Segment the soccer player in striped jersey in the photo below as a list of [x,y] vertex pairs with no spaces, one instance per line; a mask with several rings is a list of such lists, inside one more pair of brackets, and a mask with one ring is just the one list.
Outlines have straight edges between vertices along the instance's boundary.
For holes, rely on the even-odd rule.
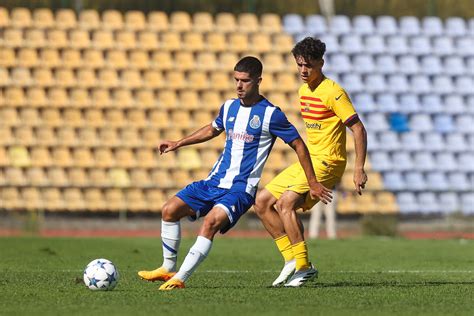
[[[219,231],[224,233],[234,226],[241,216],[254,204],[257,188],[265,162],[277,137],[281,139],[295,150],[310,184],[310,194],[315,198],[327,199],[332,192],[316,181],[308,149],[295,128],[287,119],[283,112],[258,93],[261,80],[262,64],[256,57],[243,57],[234,68],[234,78],[238,98],[227,100],[221,107],[217,118],[211,123],[179,141],[163,141],[159,146],[160,153],[164,154],[184,146],[203,142],[212,139],[225,131],[226,137],[224,150],[206,179],[191,183],[166,202],[162,209],[162,234],[163,264],[153,271],[142,271],[138,273],[141,278],[151,281],[167,281],[158,289],[169,290],[184,287],[186,281],[208,254],[211,248],[215,234]],[[178,272],[176,272],[177,255],[181,238],[180,221],[184,216],[194,220],[200,217],[204,217],[197,239],[185,258]]]
[[[317,39],[307,37],[296,44],[292,51],[301,78],[304,82],[299,90],[300,112],[305,125],[308,139],[307,143],[318,182],[322,183],[327,188],[332,189],[340,180],[344,172],[346,164],[346,126],[353,132],[356,156],[353,180],[356,191],[360,194],[367,181],[367,177],[364,167],[366,155],[367,137],[363,123],[359,120],[358,116],[347,94],[341,86],[323,74],[322,69],[324,62],[323,57],[326,48],[324,43]],[[307,248],[304,239],[303,226],[296,213],[296,209],[308,210],[320,200],[324,203],[329,202],[324,199],[312,198],[309,193],[309,187],[300,164],[295,163],[280,173],[258,194],[255,209],[267,230],[274,239],[284,259],[285,263],[280,275],[273,281],[273,286],[281,286],[298,287],[317,275],[317,271],[309,261]]]

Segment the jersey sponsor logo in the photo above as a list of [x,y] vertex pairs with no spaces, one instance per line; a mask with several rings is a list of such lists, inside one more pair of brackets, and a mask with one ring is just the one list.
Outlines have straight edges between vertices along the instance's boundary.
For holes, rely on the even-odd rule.
[[250,127],[253,127],[251,128],[256,129],[260,127],[261,126],[261,122],[259,117],[256,115],[254,115],[252,119],[251,119],[249,123]]
[[236,117],[231,117],[227,120],[230,122],[233,122],[235,118]]
[[316,129],[320,130],[322,126],[320,123],[309,123],[305,122],[306,128],[311,129]]
[[235,205],[233,205],[231,206],[231,210],[234,214],[236,212],[236,208]]
[[252,142],[254,139],[254,135],[248,134],[247,132],[241,133],[236,133],[232,130],[234,129],[229,129],[227,139],[230,140],[239,140],[248,143]]
[[343,93],[342,94],[335,98],[335,100],[338,100],[342,97]]

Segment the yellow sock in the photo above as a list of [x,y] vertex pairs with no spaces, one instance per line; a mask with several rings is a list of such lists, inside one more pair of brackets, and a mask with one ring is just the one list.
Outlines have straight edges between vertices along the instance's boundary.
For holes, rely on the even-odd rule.
[[296,270],[307,269],[310,267],[309,261],[308,258],[308,252],[307,247],[305,241],[303,241],[296,244],[292,245],[292,249],[293,251],[294,257],[296,260]]
[[292,248],[291,243],[287,235],[285,235],[275,239],[275,242],[285,261],[286,262],[292,260],[294,257]]

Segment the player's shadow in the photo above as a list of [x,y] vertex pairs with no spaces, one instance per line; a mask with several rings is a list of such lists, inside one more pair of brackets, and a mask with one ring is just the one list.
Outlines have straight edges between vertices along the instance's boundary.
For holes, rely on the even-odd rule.
[[328,288],[351,287],[403,287],[407,288],[416,287],[429,287],[433,286],[454,285],[474,285],[474,281],[420,281],[412,282],[414,281],[406,282],[389,282],[385,281],[375,282],[357,282],[343,281],[341,282],[333,282],[325,283],[311,282],[305,285],[305,287],[318,288]]

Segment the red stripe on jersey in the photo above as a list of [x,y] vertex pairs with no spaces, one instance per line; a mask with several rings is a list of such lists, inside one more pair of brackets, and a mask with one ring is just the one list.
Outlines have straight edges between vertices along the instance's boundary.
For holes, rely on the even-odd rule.
[[321,120],[335,116],[335,113],[330,113],[332,114],[324,115],[319,117],[315,117],[304,115],[301,116],[306,119],[317,120]]
[[319,102],[323,102],[322,101],[321,99],[307,96],[301,96],[301,99],[306,100],[310,100]]
[[301,107],[302,106],[306,106],[318,108],[326,108],[326,106],[322,104],[313,104],[305,102],[300,102]]
[[305,110],[302,109],[301,112],[304,113],[320,114],[334,113],[331,110],[321,111]]

